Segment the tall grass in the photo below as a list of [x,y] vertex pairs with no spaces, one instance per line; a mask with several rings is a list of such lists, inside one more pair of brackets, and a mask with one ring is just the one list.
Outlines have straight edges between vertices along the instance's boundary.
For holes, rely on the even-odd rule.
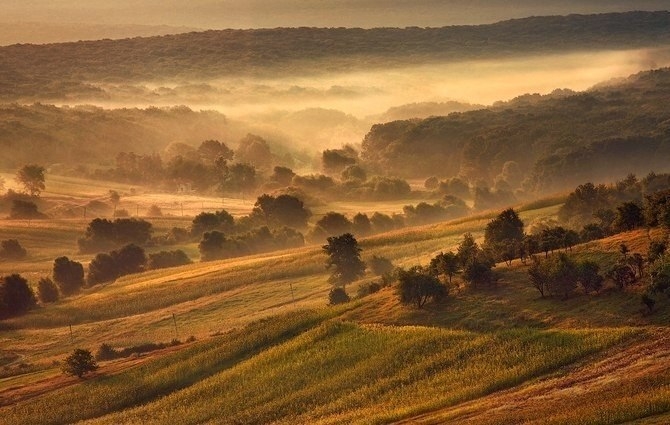
[[95,417],[150,401],[191,385],[212,375],[227,369],[275,345],[286,341],[326,319],[337,310],[316,312],[304,311],[257,322],[246,328],[206,341],[117,375],[101,376],[37,399],[28,401],[0,410],[0,418],[4,424],[53,424],[72,423],[83,419]]
[[184,389],[144,405],[92,421],[98,424],[165,423],[178,418],[180,423],[385,423],[469,400],[538,377],[619,342],[633,334],[627,330],[573,331],[542,331],[525,329],[486,334],[421,327],[402,327],[362,326],[351,323],[328,321],[295,338]]

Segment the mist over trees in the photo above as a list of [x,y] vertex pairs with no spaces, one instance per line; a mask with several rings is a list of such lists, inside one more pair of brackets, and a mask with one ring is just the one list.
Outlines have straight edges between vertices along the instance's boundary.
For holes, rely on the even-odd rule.
[[[45,98],[43,81],[50,81],[50,99],[106,97],[108,92],[91,82],[123,80],[129,82],[161,81],[190,78],[201,82],[205,77],[214,79],[223,77],[295,75],[344,70],[355,70],[372,65],[380,69],[446,61],[488,58],[498,58],[589,49],[622,48],[655,45],[669,39],[668,12],[632,12],[619,14],[580,15],[527,18],[488,25],[433,28],[410,27],[406,28],[290,28],[211,31],[137,39],[92,41],[43,46],[35,45],[15,45],[0,48],[0,66],[11,71],[0,83],[0,100],[7,102],[19,100],[27,102]],[[197,49],[192,46],[209,46],[205,49]]]
[[[650,170],[665,171],[669,168],[666,158],[670,157],[670,144],[664,124],[670,116],[664,105],[670,97],[667,83],[670,79],[670,71],[664,69],[637,74],[620,83],[604,85],[583,93],[557,92],[527,103],[523,97],[485,109],[418,120],[406,120],[374,125],[362,142],[360,162],[369,172],[383,173],[392,170],[393,174],[404,177],[423,178],[434,176],[445,179],[444,190],[456,191],[448,188],[449,179],[458,177],[479,188],[479,203],[491,207],[498,207],[515,200],[515,191],[527,194],[559,190],[587,181],[608,181],[615,177],[631,173],[647,174]],[[477,180],[483,182],[485,186],[476,185]]]

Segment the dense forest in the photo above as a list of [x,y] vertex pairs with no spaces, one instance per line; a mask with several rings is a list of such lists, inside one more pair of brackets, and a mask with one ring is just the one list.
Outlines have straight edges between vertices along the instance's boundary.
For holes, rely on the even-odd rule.
[[232,76],[275,76],[279,74],[310,74],[347,70],[394,67],[439,62],[486,58],[490,59],[562,52],[650,47],[667,44],[670,39],[670,12],[630,12],[618,14],[580,15],[524,18],[487,25],[432,28],[290,28],[210,31],[167,36],[41,45],[13,45],[0,48],[0,100],[6,101],[47,99],[97,94],[97,83],[125,84],[143,81],[175,81],[192,80],[203,81]]
[[227,137],[227,119],[222,114],[210,111],[196,112],[186,107],[137,109],[133,108],[109,110],[90,106],[70,107],[37,104],[26,106],[13,104],[0,106],[0,148],[4,152],[0,157],[0,167],[12,168],[34,160],[35,151],[40,153],[40,161],[48,165],[62,163],[70,167],[89,164],[112,164],[117,154],[124,151],[133,151],[139,154],[148,154],[161,151],[171,142],[184,142],[195,144],[207,139]]
[[508,102],[496,104],[486,109],[418,120],[401,120],[373,126],[363,141],[361,155],[363,164],[370,169],[405,177],[427,177],[433,175],[443,178],[459,176],[472,182],[483,179],[489,186],[506,177],[504,171],[513,165],[521,174],[506,182],[512,189],[522,187],[529,191],[559,190],[586,181],[608,181],[628,173],[644,174],[652,170],[663,171],[668,169],[670,154],[670,113],[666,106],[670,97],[670,68],[636,74],[623,82],[605,84],[585,92],[557,91],[549,95],[525,95]]

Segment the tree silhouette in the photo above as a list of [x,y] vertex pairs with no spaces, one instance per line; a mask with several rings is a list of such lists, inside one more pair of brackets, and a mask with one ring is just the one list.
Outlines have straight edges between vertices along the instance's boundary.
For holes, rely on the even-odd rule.
[[32,164],[23,166],[17,173],[16,178],[17,183],[23,185],[26,192],[33,196],[38,196],[45,188],[45,168],[39,165]]
[[64,373],[82,378],[86,374],[94,371],[99,368],[93,356],[89,350],[82,349],[78,348],[66,358],[62,370]]
[[363,275],[365,271],[366,265],[360,258],[361,247],[359,248],[357,241],[351,233],[346,233],[339,236],[327,237],[328,244],[321,247],[328,256],[326,263],[327,270],[333,268],[332,274],[329,281],[336,286],[340,286],[344,288],[346,284],[350,283]]
[[434,276],[419,266],[415,266],[406,271],[402,269],[398,269],[398,282],[399,280],[398,293],[402,304],[413,304],[420,309],[431,299],[435,301],[439,300],[447,295],[447,288]]
[[28,285],[27,280],[18,274],[14,274],[0,278],[0,319],[11,317],[25,313],[36,304],[35,296],[32,290]]

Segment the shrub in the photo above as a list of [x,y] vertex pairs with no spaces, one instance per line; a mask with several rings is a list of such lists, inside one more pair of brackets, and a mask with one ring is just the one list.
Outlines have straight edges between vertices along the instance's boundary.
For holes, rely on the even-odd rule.
[[11,208],[9,217],[12,219],[42,219],[47,216],[38,211],[38,207],[34,202],[15,199]]
[[615,283],[618,289],[622,289],[632,284],[636,281],[636,277],[635,273],[633,269],[630,265],[623,263],[619,263],[610,269],[608,275]]
[[27,252],[20,244],[17,239],[7,239],[0,242],[0,259],[9,259],[16,260],[24,258],[27,256]]
[[366,296],[377,292],[381,289],[382,285],[380,283],[376,282],[371,282],[360,285],[357,292],[357,298],[361,298]]
[[655,306],[655,301],[649,294],[645,293],[641,295],[641,303],[645,305],[647,308],[649,313],[653,312],[654,304]]
[[43,303],[49,303],[57,301],[59,297],[58,289],[54,282],[48,277],[42,277],[38,282],[38,286],[37,291],[39,300]]
[[110,252],[110,254],[113,258],[117,268],[119,276],[136,273],[142,271],[147,262],[147,258],[145,254],[144,249],[134,244],[129,244],[117,250]]
[[375,275],[380,276],[392,272],[394,268],[393,263],[388,259],[384,257],[374,255],[368,262],[369,266],[371,270]]
[[126,218],[130,217],[130,214],[128,210],[124,209],[116,209],[113,214],[115,218]]
[[595,262],[586,260],[577,264],[577,279],[587,294],[591,291],[598,291],[602,286],[604,278],[599,273],[599,266]]
[[93,356],[89,350],[81,349],[79,348],[74,350],[74,352],[65,359],[62,371],[66,374],[82,378],[86,374],[94,371],[98,369],[98,366]]
[[102,343],[98,349],[95,355],[96,360],[102,361],[115,359],[119,357],[119,352],[110,345],[106,343]]
[[189,264],[192,262],[183,250],[175,250],[173,251],[161,251],[157,253],[151,254],[149,256],[147,265],[148,269],[159,269],[179,266]]
[[587,262],[582,267],[580,276],[580,267],[569,257],[563,253],[542,261],[533,256],[533,263],[528,271],[530,278],[532,284],[540,293],[543,298],[547,293],[551,295],[561,295],[565,299],[573,292],[580,278],[582,279],[582,285],[586,285],[585,288],[592,288],[596,281],[598,281],[597,266]]
[[343,287],[335,287],[330,290],[329,295],[329,305],[336,305],[346,303],[350,301],[350,298]]
[[152,204],[147,211],[146,214],[149,217],[162,217],[162,212],[161,208],[157,205],[156,204]]
[[201,261],[208,261],[226,258],[228,254],[225,249],[225,245],[227,245],[229,241],[224,234],[218,231],[213,231],[209,232],[205,232],[198,246],[201,257]]

